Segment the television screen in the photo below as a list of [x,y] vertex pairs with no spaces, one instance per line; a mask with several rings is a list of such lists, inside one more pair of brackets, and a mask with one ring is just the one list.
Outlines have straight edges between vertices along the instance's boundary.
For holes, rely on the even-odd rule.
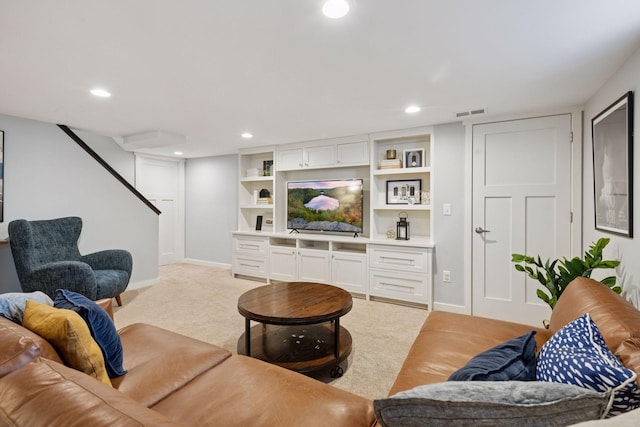
[[348,180],[332,180],[287,182],[287,228],[294,230],[308,230],[361,233],[363,224],[363,179],[350,179]]

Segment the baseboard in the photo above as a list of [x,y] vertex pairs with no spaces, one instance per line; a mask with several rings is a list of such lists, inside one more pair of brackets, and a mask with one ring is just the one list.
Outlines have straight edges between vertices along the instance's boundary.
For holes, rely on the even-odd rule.
[[231,268],[231,264],[221,263],[209,261],[194,259],[185,258],[181,262],[192,264],[205,266],[216,267],[227,268]]
[[467,307],[463,306],[456,305],[444,303],[434,302],[433,307],[434,305],[434,310],[443,311],[461,314],[470,314],[470,310]]
[[155,278],[147,280],[131,283],[127,286],[127,290],[131,290],[138,289],[160,283],[160,281],[159,276]]

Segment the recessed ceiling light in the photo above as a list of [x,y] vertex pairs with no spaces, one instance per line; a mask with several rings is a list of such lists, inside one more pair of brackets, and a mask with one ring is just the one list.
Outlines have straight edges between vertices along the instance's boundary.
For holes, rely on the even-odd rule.
[[111,93],[103,89],[98,88],[90,90],[90,93],[95,96],[100,97],[106,98],[111,97]]
[[183,152],[179,151],[175,151],[174,154],[175,155],[183,155]]
[[417,113],[422,110],[421,109],[420,107],[415,105],[410,105],[412,106],[408,106],[405,110],[405,112],[411,114]]
[[248,132],[245,132],[241,134],[242,138],[249,139],[253,137],[253,135],[252,134]]
[[322,7],[323,14],[327,17],[334,19],[342,18],[348,13],[350,8],[348,3],[344,0],[328,0]]

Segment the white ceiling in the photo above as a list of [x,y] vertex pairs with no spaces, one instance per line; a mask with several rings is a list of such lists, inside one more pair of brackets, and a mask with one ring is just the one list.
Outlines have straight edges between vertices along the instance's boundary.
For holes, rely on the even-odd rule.
[[[187,143],[144,151],[167,156],[180,149],[186,158],[234,153],[241,147],[293,142],[343,136],[456,121],[455,112],[486,107],[489,115],[528,112],[583,104],[640,45],[640,0],[350,0],[351,12],[342,20],[331,20],[321,15],[322,0],[0,0],[0,113],[51,122],[116,137],[157,131],[186,136]],[[88,93],[93,87],[103,87],[114,94],[110,99],[97,99]],[[412,102],[422,107],[420,114],[408,115],[402,110]],[[256,135],[248,142],[239,136],[244,130]]]

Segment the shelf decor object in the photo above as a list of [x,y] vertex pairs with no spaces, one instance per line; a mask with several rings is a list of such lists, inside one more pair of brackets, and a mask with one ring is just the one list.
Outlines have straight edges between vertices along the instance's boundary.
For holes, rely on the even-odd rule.
[[421,187],[422,179],[413,179],[411,180],[390,180],[386,182],[386,205],[395,204],[419,204],[421,197]]
[[599,230],[633,238],[633,103],[633,92],[629,91],[624,95],[592,119],[594,198],[595,228]]
[[417,168],[424,167],[425,163],[425,149],[408,149],[403,151],[404,162],[405,168]]
[[397,223],[396,240],[410,240],[410,228],[409,223],[407,220],[407,213],[403,211],[399,215],[399,220]]

